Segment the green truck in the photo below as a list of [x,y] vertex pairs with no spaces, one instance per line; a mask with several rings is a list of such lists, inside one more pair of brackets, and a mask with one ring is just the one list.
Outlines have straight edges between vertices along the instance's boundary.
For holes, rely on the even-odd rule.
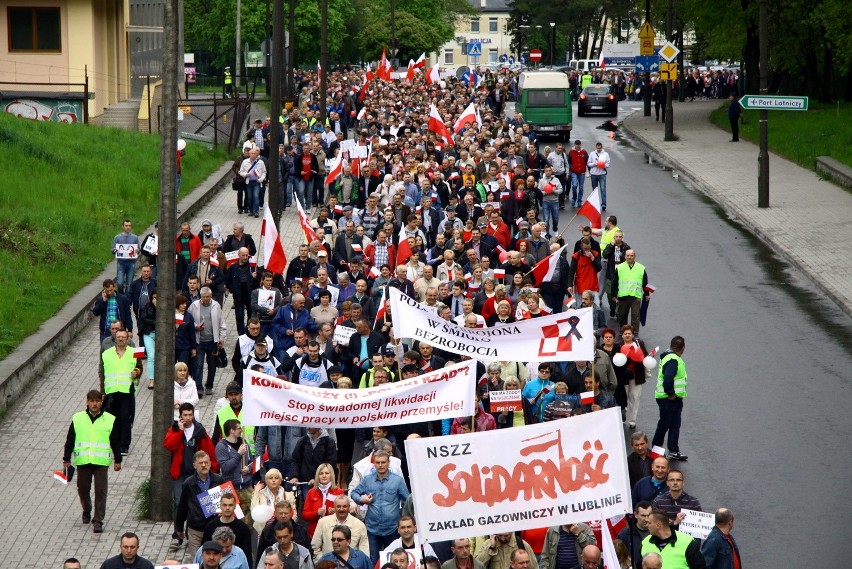
[[552,135],[565,141],[569,140],[572,127],[572,117],[571,94],[568,77],[565,73],[557,71],[529,71],[521,74],[518,85],[519,91],[519,97],[516,109],[540,136]]

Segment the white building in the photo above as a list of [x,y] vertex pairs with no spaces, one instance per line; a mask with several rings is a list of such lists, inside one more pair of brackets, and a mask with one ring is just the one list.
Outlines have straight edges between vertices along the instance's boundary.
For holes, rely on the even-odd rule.
[[[431,62],[437,62],[443,69],[452,70],[465,65],[469,67],[491,63],[498,63],[502,55],[512,55],[510,48],[512,36],[507,32],[510,10],[507,0],[467,0],[479,13],[473,16],[465,16],[457,18],[455,38],[442,46],[438,52],[430,55]],[[471,44],[478,44],[481,55],[468,55],[468,49]]]

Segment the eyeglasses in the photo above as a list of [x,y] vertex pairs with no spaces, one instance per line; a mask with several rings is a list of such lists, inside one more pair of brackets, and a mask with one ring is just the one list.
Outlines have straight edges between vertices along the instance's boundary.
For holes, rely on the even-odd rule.
[[547,375],[551,374],[551,371],[549,370],[539,370],[539,374],[547,374]]
[[346,538],[337,538],[333,537],[329,539],[333,542],[340,542],[347,541]]

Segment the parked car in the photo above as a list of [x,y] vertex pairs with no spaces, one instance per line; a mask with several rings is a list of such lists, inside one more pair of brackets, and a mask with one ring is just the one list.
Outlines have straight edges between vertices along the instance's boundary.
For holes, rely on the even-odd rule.
[[590,113],[600,113],[607,114],[614,117],[618,115],[618,101],[616,95],[611,92],[610,85],[606,84],[592,84],[584,88],[579,97],[578,104],[578,116],[584,116]]

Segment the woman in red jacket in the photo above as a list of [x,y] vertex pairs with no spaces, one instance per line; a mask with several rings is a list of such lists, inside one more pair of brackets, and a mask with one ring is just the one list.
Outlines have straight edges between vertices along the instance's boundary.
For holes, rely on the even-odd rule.
[[323,463],[317,468],[312,487],[306,494],[302,513],[302,519],[308,522],[308,534],[312,538],[319,519],[334,512],[334,501],[335,497],[344,493],[343,489],[337,487],[333,467],[327,463]]

